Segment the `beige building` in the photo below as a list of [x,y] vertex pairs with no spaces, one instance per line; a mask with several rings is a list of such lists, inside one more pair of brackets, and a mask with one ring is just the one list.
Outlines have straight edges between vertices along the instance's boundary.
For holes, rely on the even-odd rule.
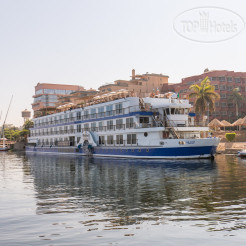
[[76,91],[85,91],[84,87],[75,85],[54,84],[44,83],[38,83],[35,87],[35,95],[33,95],[34,100],[32,104],[32,108],[34,112],[34,117],[36,117],[53,113],[56,111],[56,105],[59,96],[64,96]]
[[113,91],[119,91],[120,89],[124,89],[128,90],[131,95],[142,97],[149,96],[152,92],[156,92],[162,88],[164,84],[168,84],[168,76],[160,74],[150,74],[148,73],[140,75],[136,75],[135,73],[135,69],[133,69],[132,72],[131,80],[117,80],[112,84],[106,84],[99,87],[100,94],[101,93],[107,93]]

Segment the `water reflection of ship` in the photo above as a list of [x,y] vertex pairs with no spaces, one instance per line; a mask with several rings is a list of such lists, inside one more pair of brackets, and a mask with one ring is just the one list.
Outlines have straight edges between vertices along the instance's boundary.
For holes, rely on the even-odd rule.
[[176,199],[187,198],[189,192],[193,191],[196,183],[203,182],[210,182],[211,175],[216,175],[216,166],[208,160],[180,161],[177,162],[171,161],[162,162],[154,161],[126,160],[100,159],[92,159],[80,157],[29,155],[28,159],[30,163],[31,172],[34,177],[34,182],[37,193],[37,213],[52,213],[81,211],[98,212],[108,211],[112,213],[112,216],[139,216],[144,213],[153,212],[157,210],[161,207],[171,205]]

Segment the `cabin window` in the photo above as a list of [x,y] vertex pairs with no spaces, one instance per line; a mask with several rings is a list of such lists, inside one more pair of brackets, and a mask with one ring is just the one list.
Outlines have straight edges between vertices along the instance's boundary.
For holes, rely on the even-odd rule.
[[77,126],[77,132],[81,132],[81,125],[79,123]]
[[139,122],[142,123],[147,123],[148,125],[149,121],[149,117],[140,117],[140,118]]
[[89,112],[90,111],[86,110],[84,112],[84,119],[88,119],[89,117]]
[[164,131],[163,134],[163,139],[168,139],[169,137],[169,132]]
[[[73,114],[71,112],[69,115],[70,120],[73,120]],[[58,116],[57,119],[58,121]]]
[[74,133],[74,129],[73,126],[70,126],[70,133]]
[[113,114],[113,105],[110,105],[106,106],[106,116],[112,116]]
[[81,112],[77,112],[76,114],[77,120],[81,120]]
[[171,114],[174,115],[175,113],[175,108],[171,108]]
[[122,114],[123,112],[123,110],[122,103],[118,104],[116,104],[116,114]]
[[85,124],[84,125],[84,131],[89,131],[89,124],[87,123]]
[[108,137],[107,135],[107,144],[109,145],[113,145],[113,135],[109,135]]
[[104,107],[99,107],[98,109],[98,113],[99,117],[103,117],[104,115]]
[[166,114],[169,115],[170,115],[170,109],[168,108],[166,108]]
[[91,124],[91,131],[96,131],[96,123],[94,122],[92,123]]
[[116,129],[122,129],[123,127],[123,119],[120,119],[116,120]]
[[99,145],[104,145],[105,143],[105,136],[99,136]]
[[136,134],[127,134],[127,144],[136,144]]
[[116,144],[119,145],[123,144],[123,135],[116,135]]
[[91,115],[91,119],[96,118],[96,109],[94,108],[90,110]]
[[99,122],[99,131],[103,131],[103,122]]
[[112,130],[113,128],[113,120],[109,120],[108,122],[107,120],[107,130]]
[[126,128],[133,128],[133,122],[134,122],[133,118],[126,118]]

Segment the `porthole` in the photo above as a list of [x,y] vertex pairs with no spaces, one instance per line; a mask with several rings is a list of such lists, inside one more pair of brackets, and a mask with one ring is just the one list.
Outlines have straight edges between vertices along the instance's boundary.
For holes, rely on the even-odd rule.
[[123,152],[123,149],[121,149],[121,152]]
[[128,152],[128,149],[126,149],[125,152]]
[[149,152],[149,149],[146,149],[146,152]]
[[134,149],[132,149],[131,152],[134,152]]
[[144,132],[144,136],[147,137],[148,135],[148,133],[146,132]]
[[141,152],[141,149],[138,149],[138,152]]

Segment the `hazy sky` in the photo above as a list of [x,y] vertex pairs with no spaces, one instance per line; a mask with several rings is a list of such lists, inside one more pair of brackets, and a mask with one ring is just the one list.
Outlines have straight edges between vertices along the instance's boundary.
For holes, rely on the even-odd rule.
[[0,109],[3,113],[0,124],[2,124],[12,93],[14,96],[7,122],[18,126],[22,124],[21,111],[27,108],[31,110],[32,97],[34,93],[34,87],[38,82],[45,83],[59,83],[81,85],[88,89],[92,87],[96,89],[101,85],[119,79],[130,79],[131,69],[135,67],[136,73],[162,73],[168,75],[171,83],[180,82],[181,78],[202,73],[205,68],[214,69],[222,69],[246,72],[246,33],[245,29],[238,35],[231,39],[222,42],[208,43],[191,41],[182,37],[175,32],[173,26],[175,17],[186,10],[199,7],[212,6],[231,10],[246,21],[246,1],[190,0],[183,1],[173,0],[55,0],[0,0],[0,83],[1,87],[0,104]]

